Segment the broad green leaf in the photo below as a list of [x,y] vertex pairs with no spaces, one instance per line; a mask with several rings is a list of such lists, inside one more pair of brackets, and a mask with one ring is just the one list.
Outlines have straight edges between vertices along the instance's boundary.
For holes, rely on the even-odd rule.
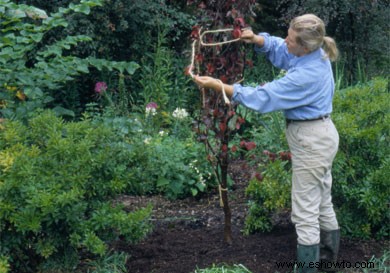
[[170,184],[170,181],[167,179],[163,177],[160,177],[158,180],[156,185],[158,186],[156,187],[162,187]]
[[191,188],[191,192],[193,196],[196,196],[198,194],[198,190],[195,188]]
[[74,9],[74,11],[83,13],[87,15],[90,13],[90,7],[86,5],[78,5],[80,6],[76,6]]
[[126,70],[130,75],[134,74],[134,73],[140,66],[140,65],[132,61],[131,61],[127,67],[126,66]]
[[57,115],[62,116],[68,116],[75,117],[75,113],[72,110],[66,109],[60,106],[57,106],[53,108],[53,110]]
[[35,7],[27,7],[25,11],[27,16],[33,19],[44,19],[48,18],[48,17],[47,13],[43,10]]

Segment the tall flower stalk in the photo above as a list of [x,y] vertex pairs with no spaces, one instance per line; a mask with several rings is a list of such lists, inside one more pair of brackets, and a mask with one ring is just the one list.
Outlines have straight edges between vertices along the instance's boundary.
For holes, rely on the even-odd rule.
[[107,102],[107,106],[109,107],[113,107],[114,105],[114,103],[111,96],[108,91],[108,87],[106,83],[104,82],[96,82],[94,90],[96,94],[97,94],[99,98],[105,98],[103,99]]

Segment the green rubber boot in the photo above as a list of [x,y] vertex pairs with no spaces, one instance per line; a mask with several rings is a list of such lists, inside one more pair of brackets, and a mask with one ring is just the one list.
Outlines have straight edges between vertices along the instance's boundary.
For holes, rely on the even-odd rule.
[[307,245],[302,245],[298,244],[297,249],[297,251],[298,273],[315,273],[317,272],[317,268],[319,264],[319,244],[305,246]]
[[326,272],[330,272],[335,273],[338,271],[334,263],[337,262],[338,252],[339,254],[340,236],[340,230],[327,231],[320,230],[320,257],[321,271]]

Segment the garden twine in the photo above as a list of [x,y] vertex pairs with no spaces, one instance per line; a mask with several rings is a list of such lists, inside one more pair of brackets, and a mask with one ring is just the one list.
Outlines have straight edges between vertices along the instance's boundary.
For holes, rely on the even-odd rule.
[[[240,38],[238,38],[221,42],[209,43],[207,43],[203,42],[203,36],[208,33],[215,33],[233,31],[233,29],[232,28],[213,30],[208,30],[201,33],[201,27],[199,30],[199,40],[201,45],[204,46],[216,46],[231,43],[240,41]],[[196,77],[193,73],[195,56],[195,48],[197,40],[194,40],[192,44],[191,65],[190,63],[189,73],[192,78]],[[225,104],[230,104],[230,101],[226,94],[224,87],[224,85],[222,81],[218,79],[217,81],[220,83],[224,100]],[[241,30],[251,29],[249,28],[245,28]],[[237,83],[241,82],[243,79],[237,82]]]

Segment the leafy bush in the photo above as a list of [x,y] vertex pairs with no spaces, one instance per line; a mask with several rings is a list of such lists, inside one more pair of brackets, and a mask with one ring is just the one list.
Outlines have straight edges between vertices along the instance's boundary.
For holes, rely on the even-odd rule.
[[177,141],[175,137],[168,137],[146,139],[145,141],[147,144],[145,150],[147,160],[144,167],[139,175],[141,176],[141,181],[152,183],[156,191],[163,194],[170,199],[176,199],[191,196],[195,196],[204,191],[209,187],[213,177],[208,167],[207,161],[205,160],[206,156],[200,159],[199,155],[204,149],[204,147],[190,139],[186,141]]
[[[156,104],[157,109],[153,111],[147,112],[143,115],[132,114],[132,117],[113,117],[104,115],[100,117],[94,117],[93,122],[98,124],[102,123],[109,128],[116,134],[125,140],[125,145],[131,146],[131,151],[127,162],[132,166],[129,170],[127,187],[125,193],[135,195],[154,194],[161,194],[170,199],[184,198],[190,196],[195,196],[207,191],[210,187],[214,186],[214,176],[206,159],[206,153],[203,144],[196,141],[191,130],[191,118],[185,110],[179,108],[171,113],[161,112]],[[163,125],[169,124],[169,126],[161,127],[161,119],[167,120]],[[91,113],[85,116],[90,117]]]
[[80,251],[97,255],[104,255],[108,249],[108,244],[112,241],[120,238],[132,243],[139,241],[150,231],[151,227],[148,221],[151,211],[150,207],[129,213],[125,212],[121,206],[112,204],[116,194],[123,193],[131,179],[129,169],[132,155],[131,148],[106,126],[93,124],[87,120],[79,122],[65,123],[51,112],[45,112],[33,118],[25,125],[17,121],[8,121],[0,124],[0,230],[2,235],[0,239],[0,256],[8,257],[13,272],[36,271],[47,264],[67,264],[71,269],[77,263]]
[[333,119],[338,129],[340,136],[340,143],[339,152],[335,160],[333,173],[334,179],[334,202],[339,211],[339,220],[344,231],[353,236],[367,238],[373,235],[380,237],[388,236],[390,216],[388,206],[389,202],[390,176],[390,148],[388,144],[390,140],[389,134],[390,130],[390,100],[387,79],[378,78],[366,84],[354,86],[338,92],[335,97]]
[[291,185],[291,167],[288,160],[283,160],[277,159],[271,154],[267,154],[271,159],[266,163],[268,164],[260,165],[260,168],[265,169],[262,174],[258,173],[250,182],[246,190],[246,193],[249,199],[249,210],[245,222],[244,234],[250,234],[256,232],[265,232],[269,231],[273,228],[272,215],[290,207]]
[[182,140],[161,131],[160,135],[152,136],[145,136],[143,140],[139,141],[137,152],[138,168],[133,170],[134,180],[132,186],[136,185],[136,181],[143,184],[138,187],[143,189],[143,194],[147,193],[151,194],[158,193],[165,195],[168,199],[175,199],[198,195],[215,185],[214,180],[214,176],[206,159],[206,155],[203,144],[196,142],[193,138],[189,138]]
[[0,37],[0,80],[1,84],[0,89],[0,116],[8,118],[28,118],[35,109],[42,108],[49,105],[58,113],[65,115],[74,116],[74,113],[63,108],[60,102],[54,103],[54,95],[67,83],[74,80],[77,75],[89,73],[91,67],[104,71],[116,70],[122,73],[132,74],[140,66],[133,62],[116,62],[90,57],[83,58],[71,54],[71,49],[81,43],[90,42],[91,38],[85,35],[70,35],[51,40],[49,38],[51,32],[57,31],[68,26],[66,18],[70,14],[78,13],[89,14],[90,8],[102,4],[102,0],[91,0],[81,1],[79,5],[71,3],[68,8],[61,8],[55,13],[47,15],[44,11],[31,6],[15,4],[7,0],[0,0],[0,23],[2,30]]

